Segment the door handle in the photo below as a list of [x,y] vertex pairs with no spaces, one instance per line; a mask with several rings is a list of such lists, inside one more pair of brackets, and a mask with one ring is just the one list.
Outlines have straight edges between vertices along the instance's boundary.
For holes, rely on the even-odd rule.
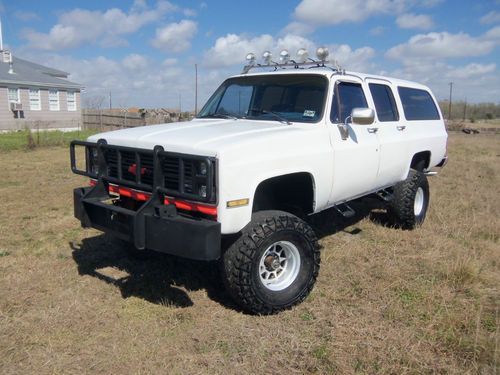
[[378,130],[378,128],[367,128],[368,132],[371,133],[376,133]]
[[405,130],[406,126],[397,126],[397,130],[401,131]]

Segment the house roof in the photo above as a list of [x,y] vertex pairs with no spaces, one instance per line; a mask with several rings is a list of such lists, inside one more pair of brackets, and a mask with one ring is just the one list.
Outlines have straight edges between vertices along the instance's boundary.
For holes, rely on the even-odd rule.
[[13,74],[9,74],[9,63],[6,63],[0,60],[0,84],[9,84],[56,88],[65,88],[80,89],[84,86],[80,84],[72,82],[67,80],[69,73],[59,70],[51,68],[22,59],[13,56]]

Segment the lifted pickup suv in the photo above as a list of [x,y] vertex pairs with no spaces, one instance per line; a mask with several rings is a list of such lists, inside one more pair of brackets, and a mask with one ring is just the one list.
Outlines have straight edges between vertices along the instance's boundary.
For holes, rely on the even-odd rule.
[[[354,213],[348,201],[377,192],[385,202],[394,226],[411,230],[424,221],[429,203],[429,188],[426,175],[435,174],[434,167],[442,167],[446,162],[447,135],[441,113],[434,97],[426,86],[402,80],[345,71],[325,65],[325,49],[318,59],[298,62],[287,59],[287,53],[282,52],[282,63],[271,62],[268,52],[264,64],[256,64],[252,53],[242,74],[226,79],[195,118],[189,122],[147,126],[108,132],[92,136],[85,142],[75,141],[70,145],[72,172],[90,177],[90,186],[74,189],[75,216],[86,226],[112,233],[131,244],[137,252],[150,249],[182,257],[201,260],[219,260],[225,284],[230,294],[245,310],[260,314],[274,313],[301,302],[313,288],[320,266],[320,252],[316,235],[306,221],[309,216],[329,208],[335,208],[346,217]],[[83,147],[86,155],[85,168],[77,169],[76,147]],[[264,72],[249,72],[262,67]]]

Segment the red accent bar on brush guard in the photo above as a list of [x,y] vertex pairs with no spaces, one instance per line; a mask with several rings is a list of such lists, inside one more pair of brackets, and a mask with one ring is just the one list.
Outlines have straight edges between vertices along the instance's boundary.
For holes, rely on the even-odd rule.
[[[174,204],[178,209],[188,211],[199,212],[210,216],[217,217],[217,209],[215,206],[211,206],[202,204],[184,201],[166,197],[164,203],[167,204]],[[113,184],[109,184],[109,192],[112,193],[131,198],[138,201],[145,201],[149,199],[151,195],[150,193],[142,192],[134,190],[129,188],[118,186]],[[96,180],[90,179],[90,186],[96,186]]]

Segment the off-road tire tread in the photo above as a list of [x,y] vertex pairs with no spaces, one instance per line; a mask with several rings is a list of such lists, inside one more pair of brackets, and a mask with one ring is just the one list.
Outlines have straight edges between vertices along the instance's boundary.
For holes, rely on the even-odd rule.
[[[225,251],[222,260],[222,266],[223,278],[226,288],[234,301],[246,311],[256,314],[263,315],[273,314],[291,307],[303,301],[311,291],[318,276],[320,265],[320,247],[316,235],[309,225],[297,217],[288,213],[280,211],[262,211],[254,214],[251,223],[243,229],[241,237]],[[251,277],[252,261],[254,253],[259,247],[262,242],[272,234],[282,230],[293,230],[304,236],[311,245],[313,253],[313,270],[311,279],[299,295],[292,301],[286,305],[274,306],[269,306],[259,299],[251,285]]]
[[395,185],[393,197],[388,208],[389,217],[393,225],[402,229],[408,230],[412,230],[422,223],[417,221],[417,219],[414,213],[414,200],[416,192],[419,186],[422,186],[427,191],[426,204],[429,205],[429,188],[427,179],[423,172],[411,169],[407,178],[407,179]]

